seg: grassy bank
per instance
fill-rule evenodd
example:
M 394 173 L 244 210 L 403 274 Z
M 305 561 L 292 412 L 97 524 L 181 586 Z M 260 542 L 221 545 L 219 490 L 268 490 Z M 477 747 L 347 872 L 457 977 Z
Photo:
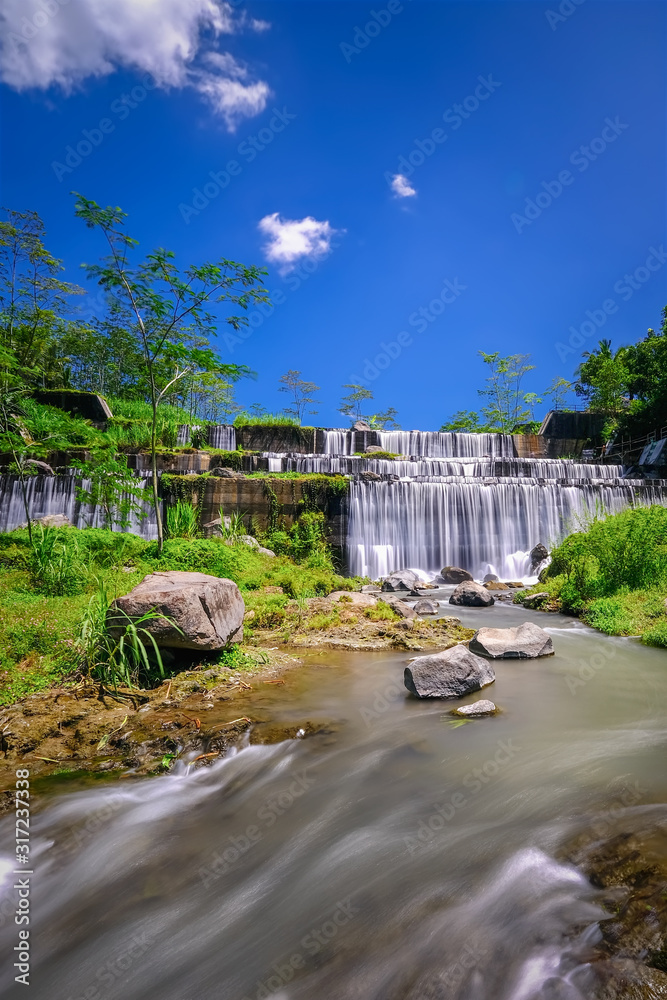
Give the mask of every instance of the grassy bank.
M 573 615 L 603 632 L 613 635 L 640 636 L 646 644 L 667 648 L 667 508 L 656 506 L 636 507 L 608 517 L 595 516 L 566 538 L 552 553 L 551 563 L 541 575 L 540 583 L 526 593 L 545 592 L 549 594 L 549 607 Z M 515 601 L 520 602 L 525 593 L 516 595 Z
M 255 612 L 245 629 L 250 638 L 254 629 L 282 625 L 287 619 L 287 603 L 352 587 L 355 582 L 338 576 L 317 538 L 286 538 L 286 545 L 300 557 L 298 562 L 284 554 L 271 558 L 243 544 L 228 544 L 222 539 L 168 539 L 160 556 L 155 542 L 147 542 L 133 535 L 104 529 L 50 529 L 48 551 L 39 559 L 31 548 L 25 529 L 0 536 L 0 704 L 9 704 L 31 692 L 56 685 L 81 673 L 84 642 L 81 631 L 88 607 L 102 590 L 112 599 L 127 593 L 148 573 L 158 570 L 188 570 L 231 579 L 239 585 L 248 609 Z

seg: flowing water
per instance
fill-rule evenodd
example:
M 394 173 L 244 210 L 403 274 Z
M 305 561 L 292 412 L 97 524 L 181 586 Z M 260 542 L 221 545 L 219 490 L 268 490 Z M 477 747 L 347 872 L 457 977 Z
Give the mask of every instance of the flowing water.
M 295 734 L 309 722 L 320 732 L 272 745 L 248 744 L 211 767 L 192 772 L 180 762 L 172 775 L 147 779 L 125 778 L 64 794 L 54 790 L 36 811 L 31 832 L 34 863 L 31 905 L 32 970 L 30 996 L 37 1000 L 239 1000 L 271 997 L 275 1000 L 557 1000 L 588 1000 L 594 990 L 589 949 L 600 937 L 598 921 L 605 917 L 598 894 L 578 870 L 561 859 L 558 849 L 594 815 L 602 826 L 657 809 L 667 794 L 665 703 L 667 684 L 664 653 L 628 639 L 606 639 L 569 619 L 498 605 L 488 611 L 460 609 L 465 624 L 511 625 L 530 618 L 549 628 L 556 647 L 554 658 L 496 663 L 497 682 L 483 691 L 502 708 L 499 716 L 453 726 L 447 712 L 450 702 L 412 700 L 401 685 L 406 654 L 320 652 L 307 667 L 288 673 L 284 687 L 262 685 L 245 711 L 277 720 Z M 10 859 L 2 858 L 6 868 L 0 903 L 2 954 L 9 955 L 18 935 L 11 915 L 16 904 Z M 3 996 L 23 996 L 7 962 L 0 985 Z M 13 821 L 3 821 L 0 843 L 13 841 Z

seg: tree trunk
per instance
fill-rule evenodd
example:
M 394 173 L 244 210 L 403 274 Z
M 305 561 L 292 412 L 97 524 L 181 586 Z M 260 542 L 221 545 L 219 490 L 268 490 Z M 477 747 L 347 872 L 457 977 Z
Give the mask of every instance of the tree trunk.
M 151 377 L 152 412 L 151 437 L 151 459 L 152 481 L 153 501 L 156 518 L 158 541 L 158 553 L 163 552 L 164 541 L 163 526 L 160 505 L 160 501 L 158 489 L 157 466 L 156 443 L 157 403 L 155 396 L 155 388 Z

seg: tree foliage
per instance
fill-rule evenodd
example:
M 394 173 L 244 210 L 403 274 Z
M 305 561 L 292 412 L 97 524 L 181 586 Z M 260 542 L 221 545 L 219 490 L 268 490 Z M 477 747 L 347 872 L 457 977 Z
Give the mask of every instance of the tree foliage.
M 318 392 L 320 388 L 316 383 L 301 379 L 301 371 L 291 369 L 279 378 L 280 387 L 278 391 L 290 393 L 292 400 L 292 405 L 285 408 L 285 413 L 295 418 L 301 424 L 306 411 L 313 415 L 318 411 L 306 408 L 319 402 L 314 397 L 314 393 Z

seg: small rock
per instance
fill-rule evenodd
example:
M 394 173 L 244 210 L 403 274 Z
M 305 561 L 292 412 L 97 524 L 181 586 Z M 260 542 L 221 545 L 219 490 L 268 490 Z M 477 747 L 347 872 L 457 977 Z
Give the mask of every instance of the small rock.
M 438 603 L 434 601 L 426 599 L 420 599 L 415 603 L 414 608 L 417 615 L 433 615 L 438 613 L 439 609 Z
M 532 658 L 554 654 L 554 649 L 552 639 L 543 629 L 531 622 L 526 622 L 519 626 L 511 628 L 480 628 L 470 640 L 469 647 L 472 652 L 494 659 Z
M 416 657 L 404 670 L 404 681 L 406 688 L 417 697 L 459 698 L 482 688 L 495 680 L 495 672 L 486 660 L 476 655 L 463 645 L 459 644 L 438 654 Z
M 250 611 L 246 611 L 243 617 L 244 622 L 245 621 L 250 621 L 255 618 L 256 614 L 256 610 L 248 610 Z
M 378 474 L 370 471 L 363 471 L 359 473 L 359 479 L 366 482 L 381 481 L 382 477 Z
M 519 581 L 506 581 L 506 585 L 510 588 L 515 589 L 522 589 L 525 585 Z
M 458 716 L 471 717 L 481 717 L 487 715 L 495 714 L 497 711 L 495 704 L 489 700 L 480 700 L 474 703 L 453 709 L 451 714 Z
M 73 527 L 72 522 L 63 514 L 50 514 L 37 519 L 32 520 L 31 524 L 36 525 L 40 525 L 47 528 Z M 27 528 L 27 522 L 25 522 L 18 526 L 21 528 Z
M 448 566 L 441 569 L 441 577 L 446 584 L 459 584 L 465 581 L 472 581 L 473 579 L 472 575 L 465 570 L 459 567 Z
M 484 584 L 491 582 L 498 582 L 499 580 L 498 576 L 489 573 L 484 576 L 483 581 Z
M 487 589 L 483 586 L 472 581 L 466 581 L 458 585 L 449 599 L 449 603 L 455 605 L 471 607 L 491 607 L 494 603 L 494 599 Z
M 399 599 L 392 599 L 386 600 L 382 598 L 383 602 L 388 604 L 401 618 L 409 619 L 413 619 L 417 617 L 417 615 L 413 608 Z
M 260 546 L 256 549 L 258 553 L 269 557 L 274 557 L 276 556 L 275 552 L 265 547 Z
M 250 535 L 245 534 L 237 536 L 237 541 L 247 546 L 252 548 L 259 549 L 260 547 L 259 543 L 257 539 Z
M 396 627 L 400 629 L 408 631 L 414 629 L 414 620 L 406 619 L 396 623 Z
M 246 477 L 244 473 L 234 469 L 221 467 L 211 470 L 210 475 L 222 478 L 245 479 Z
M 548 549 L 542 543 L 538 543 L 530 552 L 531 568 L 531 575 L 534 575 L 549 556 Z
M 506 591 L 510 589 L 506 584 L 501 582 L 496 579 L 485 582 L 483 585 L 487 590 L 494 591 Z
M 361 593 L 372 594 L 377 594 L 381 593 L 381 587 L 375 584 L 371 584 L 369 585 L 365 585 L 361 587 Z
M 381 446 L 375 445 L 370 445 L 365 448 L 365 454 L 371 454 L 381 452 L 384 450 Z
M 354 423 L 353 428 L 356 431 L 370 431 L 371 429 L 370 425 L 366 421 L 362 420 L 359 420 Z
M 523 606 L 529 609 L 536 609 L 546 602 L 550 596 L 548 592 L 540 592 L 528 595 L 523 600 Z

